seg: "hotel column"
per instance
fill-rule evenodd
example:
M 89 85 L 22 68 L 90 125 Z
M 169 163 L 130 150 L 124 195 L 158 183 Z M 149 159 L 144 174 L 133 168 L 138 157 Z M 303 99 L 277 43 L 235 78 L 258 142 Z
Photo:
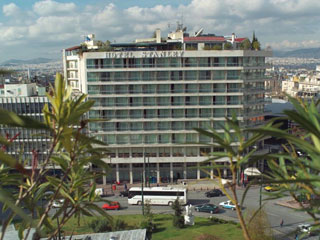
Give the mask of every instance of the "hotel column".
M 222 164 L 224 164 L 223 173 L 223 177 L 226 178 L 227 178 L 227 164 L 229 163 L 225 162 Z
M 211 167 L 210 174 L 210 178 L 213 179 L 214 179 L 213 175 L 214 173 L 213 168 L 213 164 L 211 161 L 210 165 Z
M 157 173 L 157 183 L 161 184 L 160 183 L 160 164 L 158 163 L 156 163 Z
M 173 180 L 173 164 L 174 163 L 170 162 L 170 181 L 172 184 Z
M 116 164 L 116 182 L 120 182 L 119 171 L 119 164 Z
M 185 161 L 183 164 L 183 178 L 186 179 L 187 179 L 187 164 Z
M 107 171 L 103 170 L 103 177 L 102 175 L 103 181 L 103 186 L 107 185 L 106 184 L 106 174 L 105 176 L 106 172 Z
M 133 184 L 133 174 L 132 167 L 132 163 L 130 163 L 129 166 L 129 174 L 130 184 Z
M 201 176 L 200 175 L 200 164 L 198 161 L 197 166 L 197 178 L 199 181 Z

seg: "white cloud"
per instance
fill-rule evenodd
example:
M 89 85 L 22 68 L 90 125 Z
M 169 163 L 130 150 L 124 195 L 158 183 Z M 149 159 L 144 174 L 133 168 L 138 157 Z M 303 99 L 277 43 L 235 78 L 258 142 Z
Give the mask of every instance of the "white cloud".
M 3 6 L 2 10 L 5 17 L 1 20 L 0 27 L 1 34 L 0 39 L 4 41 L 3 46 L 16 44 L 16 48 L 11 51 L 21 51 L 20 46 L 21 42 L 34 44 L 43 53 L 47 43 L 58 50 L 75 44 L 79 44 L 82 40 L 81 36 L 90 33 L 96 33 L 97 39 L 121 42 L 130 42 L 137 38 L 150 37 L 156 28 L 161 28 L 163 38 L 167 32 L 175 29 L 177 21 L 182 21 L 191 34 L 203 27 L 205 33 L 214 33 L 218 35 L 230 35 L 233 31 L 240 37 L 245 36 L 251 38 L 254 29 L 258 38 L 264 45 L 268 44 L 277 49 L 319 46 L 318 41 L 312 39 L 319 39 L 320 25 L 320 0 L 195 0 L 181 1 L 178 6 L 172 4 L 162 5 L 160 1 L 152 7 L 144 7 L 137 1 L 135 6 L 131 6 L 125 9 L 116 1 L 102 5 L 94 4 L 78 7 L 76 0 L 38 0 L 31 8 L 24 10 L 17 4 L 11 3 Z
M 300 42 L 296 41 L 282 40 L 284 41 L 274 42 L 268 42 L 267 41 L 266 46 L 271 46 L 273 49 L 278 50 L 290 50 L 302 48 L 313 48 L 320 47 L 320 41 L 316 40 L 312 40 L 298 41 Z
M 42 16 L 54 15 L 59 14 L 71 14 L 76 10 L 76 6 L 75 3 L 69 2 L 71 3 L 60 3 L 55 1 L 49 0 L 43 0 L 45 1 L 36 2 L 33 7 L 33 11 L 39 15 Z
M 3 12 L 5 16 L 16 16 L 20 13 L 20 9 L 19 8 L 16 4 L 12 3 L 8 4 L 3 6 Z

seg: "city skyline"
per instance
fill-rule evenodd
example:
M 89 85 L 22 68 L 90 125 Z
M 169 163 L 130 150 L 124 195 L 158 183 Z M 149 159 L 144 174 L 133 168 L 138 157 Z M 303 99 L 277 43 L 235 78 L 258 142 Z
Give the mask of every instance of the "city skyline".
M 213 33 L 217 35 L 230 35 L 234 32 L 240 37 L 251 37 L 254 30 L 263 47 L 270 46 L 274 49 L 290 50 L 295 48 L 320 47 L 320 42 L 317 36 L 320 2 L 312 0 L 261 0 L 257 1 L 247 0 L 232 0 L 224 2 L 217 0 L 186 0 L 158 1 L 154 0 L 124 1 L 90 0 L 86 1 L 62 0 L 57 1 L 49 0 L 28 0 L 24 1 L 12 0 L 3 0 L 1 6 L 0 24 L 1 40 L 0 53 L 1 51 L 0 62 L 13 58 L 20 59 L 28 59 L 37 57 L 60 58 L 62 49 L 66 46 L 74 46 L 82 42 L 85 34 L 94 33 L 98 40 L 117 42 L 129 42 L 140 36 L 151 36 L 156 28 L 161 28 L 162 36 L 166 38 L 167 32 L 175 30 L 177 21 L 184 24 L 191 33 L 203 28 L 205 33 Z

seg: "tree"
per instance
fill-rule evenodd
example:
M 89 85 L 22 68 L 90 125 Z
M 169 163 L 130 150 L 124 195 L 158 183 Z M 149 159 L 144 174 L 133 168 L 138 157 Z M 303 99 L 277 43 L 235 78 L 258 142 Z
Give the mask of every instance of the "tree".
M 212 50 L 222 50 L 222 46 L 220 45 L 214 45 L 212 48 Z
M 232 44 L 228 42 L 224 44 L 224 50 L 231 50 L 232 48 Z
M 98 200 L 95 191 L 94 180 L 102 175 L 90 170 L 90 165 L 94 164 L 103 169 L 108 169 L 107 164 L 101 159 L 107 156 L 104 143 L 84 134 L 85 129 L 90 121 L 84 116 L 95 102 L 89 100 L 85 101 L 86 95 L 73 96 L 71 87 L 67 87 L 61 75 L 57 74 L 55 84 L 47 95 L 50 105 L 46 104 L 43 110 L 43 122 L 0 109 L 0 124 L 8 126 L 44 130 L 47 138 L 51 139 L 51 145 L 46 159 L 40 165 L 39 169 L 34 168 L 30 173 L 23 163 L 13 158 L 2 150 L 0 150 L 0 160 L 2 164 L 0 171 L 0 176 L 3 180 L 0 186 L 0 200 L 11 212 L 2 225 L 1 239 L 4 239 L 6 227 L 10 224 L 15 216 L 22 217 L 22 222 L 19 226 L 19 237 L 26 239 L 30 233 L 30 228 L 35 227 L 38 235 L 43 235 L 45 231 L 49 233 L 50 240 L 59 234 L 60 230 L 71 217 L 76 217 L 79 222 L 82 215 L 93 215 L 97 213 L 105 217 L 109 217 L 104 211 L 93 203 Z M 63 206 L 52 216 L 48 215 L 54 201 L 59 198 L 64 198 Z M 47 175 L 49 166 L 54 164 L 57 168 L 61 168 L 61 177 Z M 45 207 L 39 205 L 39 200 L 48 199 Z M 0 144 L 9 145 L 8 141 L 1 137 Z M 57 227 L 52 226 L 57 219 L 59 223 Z M 54 192 L 47 198 L 46 191 Z M 8 172 L 15 172 L 15 174 L 8 176 Z M 8 190 L 7 185 L 10 185 L 12 190 Z M 27 234 L 22 233 L 27 228 Z M 29 213 L 22 209 L 27 209 Z
M 318 226 L 320 223 L 320 219 L 318 215 L 320 212 L 319 197 L 320 199 L 320 190 L 319 186 L 320 178 L 320 167 L 319 163 L 320 149 L 320 123 L 319 102 L 304 102 L 300 99 L 297 99 L 287 96 L 295 108 L 292 110 L 284 110 L 285 118 L 299 128 L 298 132 L 291 129 L 288 131 L 277 128 L 277 126 L 270 125 L 262 127 L 259 129 L 252 129 L 251 131 L 285 140 L 288 143 L 283 146 L 284 151 L 276 154 L 268 154 L 268 164 L 271 170 L 266 176 L 267 183 L 276 183 L 280 185 L 279 190 L 271 195 L 274 197 L 280 197 L 288 194 L 299 203 L 302 210 L 309 214 Z M 310 202 L 308 206 L 303 205 L 298 197 L 305 194 Z
M 237 214 L 243 233 L 244 238 L 247 240 L 251 240 L 250 234 L 243 215 L 241 206 L 244 198 L 240 201 L 237 195 L 237 176 L 242 167 L 248 164 L 256 150 L 253 146 L 263 138 L 263 134 L 257 133 L 250 136 L 247 129 L 242 128 L 234 113 L 232 119 L 226 118 L 226 123 L 224 127 L 224 134 L 222 135 L 210 126 L 208 130 L 206 130 L 199 128 L 195 128 L 196 131 L 205 136 L 212 138 L 213 142 L 212 146 L 224 149 L 224 152 L 213 152 L 209 153 L 207 162 L 211 162 L 213 168 L 217 170 L 217 175 L 213 175 L 214 179 L 218 179 L 220 187 L 229 200 L 235 205 Z M 224 158 L 228 159 L 228 168 L 231 172 L 232 178 L 231 182 L 226 186 L 222 183 L 222 175 L 221 171 L 226 166 L 216 163 L 216 159 Z M 230 188 L 231 194 L 226 191 L 226 187 Z M 211 174 L 206 170 L 204 170 L 209 175 Z M 198 143 L 208 145 L 208 143 L 202 143 Z
M 260 42 L 258 41 L 254 41 L 252 44 L 252 48 L 256 50 L 260 50 Z
M 245 40 L 241 42 L 240 47 L 241 50 L 250 50 L 251 48 L 251 43 L 249 39 L 245 39 Z
M 183 228 L 184 226 L 184 219 L 183 214 L 182 216 L 183 211 L 182 207 L 178 199 L 178 197 L 174 202 L 172 206 L 172 208 L 174 211 L 173 222 L 173 226 L 175 226 L 177 228 Z

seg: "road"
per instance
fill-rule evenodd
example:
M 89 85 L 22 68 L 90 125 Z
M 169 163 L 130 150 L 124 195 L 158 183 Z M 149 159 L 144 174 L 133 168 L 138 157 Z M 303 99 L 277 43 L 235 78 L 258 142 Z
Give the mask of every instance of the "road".
M 265 204 L 264 209 L 267 214 L 269 222 L 277 239 L 294 239 L 294 237 L 283 237 L 287 234 L 296 230 L 298 224 L 310 222 L 311 224 L 310 218 L 307 214 L 288 208 L 274 204 L 280 199 L 264 201 L 268 197 L 264 193 L 261 202 Z M 111 215 L 136 214 L 141 214 L 141 206 L 128 205 L 127 198 L 124 198 L 117 196 L 103 198 L 106 200 L 113 201 L 119 201 L 122 209 L 118 211 L 107 211 Z M 189 204 L 196 205 L 209 202 L 217 205 L 228 198 L 224 196 L 222 197 L 206 198 L 203 191 L 189 191 Z M 257 187 L 249 190 L 243 205 L 244 209 L 244 212 L 250 209 L 253 210 L 259 208 L 259 187 Z M 213 215 L 216 217 L 237 221 L 237 216 L 235 211 L 229 210 L 223 210 L 219 213 Z M 172 209 L 168 206 L 152 206 L 151 209 L 153 213 L 173 213 Z M 194 215 L 198 216 L 208 217 L 212 214 L 195 212 Z M 238 189 L 238 198 L 241 199 L 244 191 L 243 189 Z M 282 218 L 284 222 L 282 227 L 279 226 Z M 102 201 L 97 205 L 102 206 Z M 311 240 L 316 238 L 307 238 Z

